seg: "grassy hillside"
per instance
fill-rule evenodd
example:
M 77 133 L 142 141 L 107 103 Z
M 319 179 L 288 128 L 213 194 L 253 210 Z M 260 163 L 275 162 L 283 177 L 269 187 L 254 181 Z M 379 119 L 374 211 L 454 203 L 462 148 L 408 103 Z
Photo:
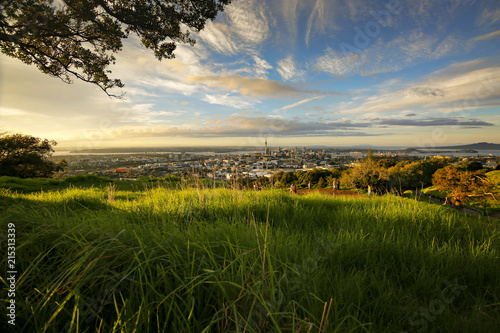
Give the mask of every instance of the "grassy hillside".
M 293 196 L 283 192 L 192 189 L 178 190 L 163 188 L 133 192 L 94 187 L 89 189 L 71 188 L 59 191 L 20 194 L 0 188 L 0 224 L 3 231 L 13 222 L 16 234 L 16 267 L 18 274 L 16 301 L 16 332 L 358 332 L 429 331 L 452 332 L 493 332 L 500 319 L 499 297 L 500 293 L 499 225 L 484 218 L 466 216 L 455 211 L 409 199 L 390 196 L 371 198 L 332 197 L 323 195 Z M 1 235 L 2 267 L 6 267 L 6 237 Z M 6 278 L 2 273 L 3 288 L 8 290 Z
M 0 188 L 8 189 L 14 192 L 29 193 L 42 191 L 55 191 L 73 187 L 84 188 L 104 188 L 113 183 L 116 190 L 131 191 L 136 191 L 147 190 L 148 188 L 161 186 L 168 187 L 175 187 L 180 182 L 170 179 L 148 179 L 146 176 L 144 180 L 132 181 L 125 181 L 115 180 L 105 177 L 100 177 L 92 175 L 83 176 L 79 175 L 60 179 L 44 178 L 24 179 L 16 177 L 0 176 Z
M 498 189 L 500 186 L 500 171 L 496 170 L 497 171 L 491 171 L 487 173 L 486 174 L 486 175 L 496 186 Z

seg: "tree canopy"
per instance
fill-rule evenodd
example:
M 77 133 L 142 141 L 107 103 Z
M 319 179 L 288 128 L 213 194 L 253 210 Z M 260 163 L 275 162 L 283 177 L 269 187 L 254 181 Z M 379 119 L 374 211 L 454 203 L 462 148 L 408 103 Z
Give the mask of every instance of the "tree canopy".
M 47 159 L 54 152 L 53 147 L 58 143 L 44 139 L 45 140 L 28 135 L 18 134 L 0 135 L 0 175 L 7 176 L 13 176 L 22 178 L 45 177 L 50 177 L 56 166 L 57 165 Z
M 432 181 L 434 186 L 439 190 L 445 191 L 449 191 L 448 198 L 450 198 L 455 205 L 459 206 L 469 201 L 484 201 L 486 196 L 492 196 L 495 200 L 495 187 L 492 181 L 485 176 L 484 171 L 463 171 L 454 165 L 450 165 L 438 170 L 434 173 Z
M 122 40 L 134 33 L 140 38 L 143 46 L 152 50 L 157 59 L 173 58 L 177 43 L 186 43 L 193 45 L 196 41 L 190 37 L 190 31 L 198 32 L 203 29 L 207 19 L 213 20 L 216 16 L 232 0 L 59 0 L 1 0 L 0 5 L 0 52 L 20 60 L 27 64 L 36 66 L 44 73 L 70 83 L 75 78 L 95 84 L 108 93 L 108 89 L 115 87 L 123 87 L 123 83 L 118 79 L 113 79 L 108 76 L 111 72 L 107 67 L 115 62 L 114 54 L 122 49 Z

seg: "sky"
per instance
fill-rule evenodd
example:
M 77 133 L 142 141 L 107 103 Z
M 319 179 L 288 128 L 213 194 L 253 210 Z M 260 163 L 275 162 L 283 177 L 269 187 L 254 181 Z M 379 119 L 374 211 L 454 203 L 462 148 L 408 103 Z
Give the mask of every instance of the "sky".
M 500 3 L 496 0 L 423 0 L 419 1 L 317 0 L 235 0 L 199 33 L 194 33 L 195 46 L 178 45 L 175 59 L 159 61 L 133 37 L 126 39 L 110 76 L 121 79 L 125 87 L 111 92 L 124 95 L 122 99 L 110 98 L 96 86 L 78 81 L 68 85 L 12 58 L 0 54 L 0 132 L 22 133 L 58 141 L 58 149 L 95 149 L 111 147 L 225 146 L 263 146 L 267 137 L 269 146 L 322 146 L 343 147 L 364 145 L 376 147 L 399 146 L 429 148 L 450 145 L 483 142 L 500 143 Z

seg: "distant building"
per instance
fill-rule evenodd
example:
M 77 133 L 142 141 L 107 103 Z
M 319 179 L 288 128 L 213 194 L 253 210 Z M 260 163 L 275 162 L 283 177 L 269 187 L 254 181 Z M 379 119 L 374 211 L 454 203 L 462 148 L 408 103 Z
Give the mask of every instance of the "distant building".
M 119 169 L 115 169 L 114 172 L 122 172 L 133 171 L 133 168 L 117 168 Z
M 353 158 L 357 158 L 358 159 L 363 158 L 363 153 L 361 152 L 350 152 L 350 156 Z
M 313 163 L 310 163 L 302 165 L 302 168 L 305 169 L 313 169 L 317 168 L 317 165 Z

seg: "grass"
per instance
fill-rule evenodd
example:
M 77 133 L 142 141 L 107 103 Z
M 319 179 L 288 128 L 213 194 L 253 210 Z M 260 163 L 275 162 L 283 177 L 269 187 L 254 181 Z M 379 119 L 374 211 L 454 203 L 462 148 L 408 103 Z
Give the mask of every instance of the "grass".
M 442 191 L 438 190 L 435 186 L 429 186 L 431 187 L 424 188 L 421 192 L 428 195 L 431 195 L 437 198 L 444 199 L 447 197 L 448 193 L 447 191 Z
M 30 332 L 390 332 L 397 331 L 490 332 L 497 328 L 500 318 L 499 297 L 500 293 L 499 224 L 483 217 L 472 217 L 441 207 L 390 195 L 370 198 L 333 197 L 322 195 L 293 196 L 283 191 L 245 191 L 201 188 L 179 189 L 156 187 L 141 191 L 124 191 L 109 187 L 69 188 L 57 191 L 22 193 L 0 188 L 0 224 L 5 231 L 9 222 L 16 225 L 16 268 L 19 273 L 16 288 L 16 330 Z M 6 246 L 2 246 L 2 267 L 6 267 Z M 6 279 L 2 274 L 3 289 L 8 289 Z
M 496 184 L 497 187 L 500 187 L 500 170 L 495 170 L 497 171 L 491 171 L 486 173 L 487 178 L 491 180 L 492 182 Z
M 16 177 L 0 176 L 0 189 L 7 189 L 21 193 L 31 193 L 43 191 L 58 191 L 73 187 L 82 188 L 106 188 L 112 183 L 116 190 L 129 191 L 141 191 L 156 187 L 175 187 L 181 184 L 177 180 L 143 177 L 139 180 L 135 181 L 125 181 L 115 180 L 105 177 L 100 177 L 93 175 L 78 175 L 60 179 L 46 178 L 24 179 Z

